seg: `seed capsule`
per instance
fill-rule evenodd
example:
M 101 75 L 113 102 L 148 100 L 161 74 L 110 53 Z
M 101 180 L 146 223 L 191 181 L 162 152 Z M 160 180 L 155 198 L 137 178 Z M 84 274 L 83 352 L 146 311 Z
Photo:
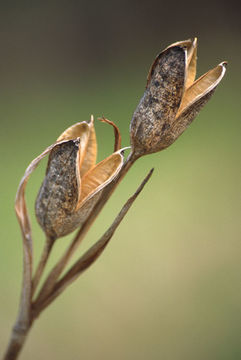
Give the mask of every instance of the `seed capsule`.
M 196 69 L 197 39 L 193 41 L 189 40 L 183 41 L 173 44 L 157 56 L 151 68 L 148 76 L 146 90 L 140 102 L 135 111 L 131 122 L 130 131 L 132 149 L 136 156 L 140 156 L 162 150 L 168 147 L 177 139 L 193 120 L 200 110 L 210 98 L 219 83 L 225 74 L 225 61 L 214 68 L 195 81 Z
M 64 132 L 58 139 L 61 143 L 56 145 L 51 151 L 47 168 L 46 175 L 37 197 L 35 207 L 37 219 L 47 236 L 53 239 L 66 235 L 73 231 L 85 221 L 101 196 L 103 188 L 113 181 L 121 169 L 123 162 L 123 155 L 122 150 L 118 150 L 108 157 L 96 165 L 96 141 L 93 120 L 89 123 L 84 122 L 75 124 Z

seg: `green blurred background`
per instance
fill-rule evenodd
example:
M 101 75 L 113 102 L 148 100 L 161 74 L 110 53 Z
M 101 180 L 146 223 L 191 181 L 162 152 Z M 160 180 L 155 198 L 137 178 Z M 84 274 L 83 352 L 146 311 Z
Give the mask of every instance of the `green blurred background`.
M 196 36 L 199 42 L 198 55 L 198 76 L 224 60 L 229 60 L 227 75 L 210 102 L 187 131 L 166 151 L 140 159 L 129 173 L 108 204 L 79 250 L 78 255 L 97 239 L 112 221 L 124 202 L 134 191 L 151 167 L 156 168 L 153 176 L 119 228 L 102 257 L 44 313 L 34 326 L 20 359 L 92 360 L 97 359 L 152 359 L 179 360 L 200 359 L 241 360 L 241 313 L 240 136 L 240 8 L 237 2 L 204 2 L 122 1 L 10 1 L 1 3 L 0 39 L 1 47 L 1 86 L 0 109 L 1 115 L 1 172 L 0 333 L 0 354 L 4 350 L 17 310 L 20 289 L 22 265 L 22 251 L 21 236 L 13 208 L 16 189 L 27 165 L 66 128 L 76 122 L 103 115 L 116 122 L 122 133 L 124 147 L 129 145 L 129 123 L 133 112 L 143 92 L 148 69 L 156 54 L 172 42 Z M 46 160 L 33 175 L 27 189 L 28 202 L 33 222 L 35 257 L 39 256 L 44 240 L 43 234 L 34 219 L 33 204 L 45 170 Z M 96 122 L 100 160 L 112 152 L 113 144 L 112 129 L 107 125 Z M 53 265 L 69 242 L 69 238 L 59 239 L 49 265 Z

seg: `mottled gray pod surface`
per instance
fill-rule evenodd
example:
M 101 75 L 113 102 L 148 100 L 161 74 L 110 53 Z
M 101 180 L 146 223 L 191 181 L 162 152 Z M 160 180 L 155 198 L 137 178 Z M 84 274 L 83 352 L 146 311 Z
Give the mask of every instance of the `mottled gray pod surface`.
M 75 209 L 78 199 L 78 185 L 76 173 L 76 162 L 79 149 L 79 139 L 75 140 L 71 140 L 65 143 L 58 145 L 51 151 L 45 178 L 37 196 L 35 207 L 37 219 L 42 228 L 49 237 L 54 238 L 65 235 L 73 230 L 73 225 L 71 220 L 71 216 Z
M 141 155 L 159 151 L 167 146 L 166 142 L 167 140 L 166 136 L 169 132 L 169 129 L 174 121 L 177 112 L 183 95 L 185 79 L 185 51 L 183 47 L 175 46 L 161 53 L 156 59 L 151 68 L 145 92 L 133 116 L 130 129 L 131 131 L 131 140 L 133 148 L 136 154 Z

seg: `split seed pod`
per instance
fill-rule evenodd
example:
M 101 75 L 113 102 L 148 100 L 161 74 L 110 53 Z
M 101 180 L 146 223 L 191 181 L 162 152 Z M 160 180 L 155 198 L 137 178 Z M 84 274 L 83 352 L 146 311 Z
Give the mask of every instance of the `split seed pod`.
M 164 149 L 171 145 L 183 132 L 194 119 L 195 117 L 210 98 L 219 83 L 225 74 L 226 66 L 226 61 L 220 64 L 205 74 L 195 81 L 196 73 L 197 45 L 197 39 L 174 43 L 157 56 L 149 72 L 145 92 L 133 116 L 130 128 L 131 141 L 133 152 L 138 156 L 156 152 Z
M 35 206 L 37 220 L 48 237 L 54 239 L 68 234 L 73 231 L 84 222 L 99 199 L 103 189 L 111 182 L 115 179 L 123 164 L 123 151 L 118 149 L 111 155 L 96 165 L 96 160 L 97 148 L 95 130 L 92 116 L 91 123 L 84 122 L 78 123 L 65 130 L 61 136 L 57 139 L 57 144 L 50 152 L 48 164 L 45 178 L 38 194 Z

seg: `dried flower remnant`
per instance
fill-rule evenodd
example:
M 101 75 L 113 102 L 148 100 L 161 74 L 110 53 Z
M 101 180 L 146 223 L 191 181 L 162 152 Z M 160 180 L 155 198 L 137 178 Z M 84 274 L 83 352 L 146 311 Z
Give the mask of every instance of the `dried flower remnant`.
M 78 123 L 70 127 L 59 137 L 57 141 L 66 141 L 58 145 L 51 151 L 44 181 L 40 189 L 36 202 L 36 215 L 39 223 L 49 238 L 57 238 L 68 234 L 74 230 L 83 223 L 90 213 L 99 198 L 104 187 L 108 185 L 117 175 L 121 168 L 123 163 L 123 151 L 119 149 L 107 158 L 96 165 L 96 161 L 97 147 L 93 118 L 90 123 L 84 122 Z
M 132 149 L 137 157 L 162 150 L 171 145 L 183 132 L 188 127 L 195 117 L 210 98 L 217 86 L 224 76 L 226 68 L 226 62 L 223 62 L 205 74 L 195 81 L 196 73 L 197 43 L 197 39 L 189 40 L 174 43 L 157 56 L 149 72 L 145 92 L 133 116 L 130 129 Z

